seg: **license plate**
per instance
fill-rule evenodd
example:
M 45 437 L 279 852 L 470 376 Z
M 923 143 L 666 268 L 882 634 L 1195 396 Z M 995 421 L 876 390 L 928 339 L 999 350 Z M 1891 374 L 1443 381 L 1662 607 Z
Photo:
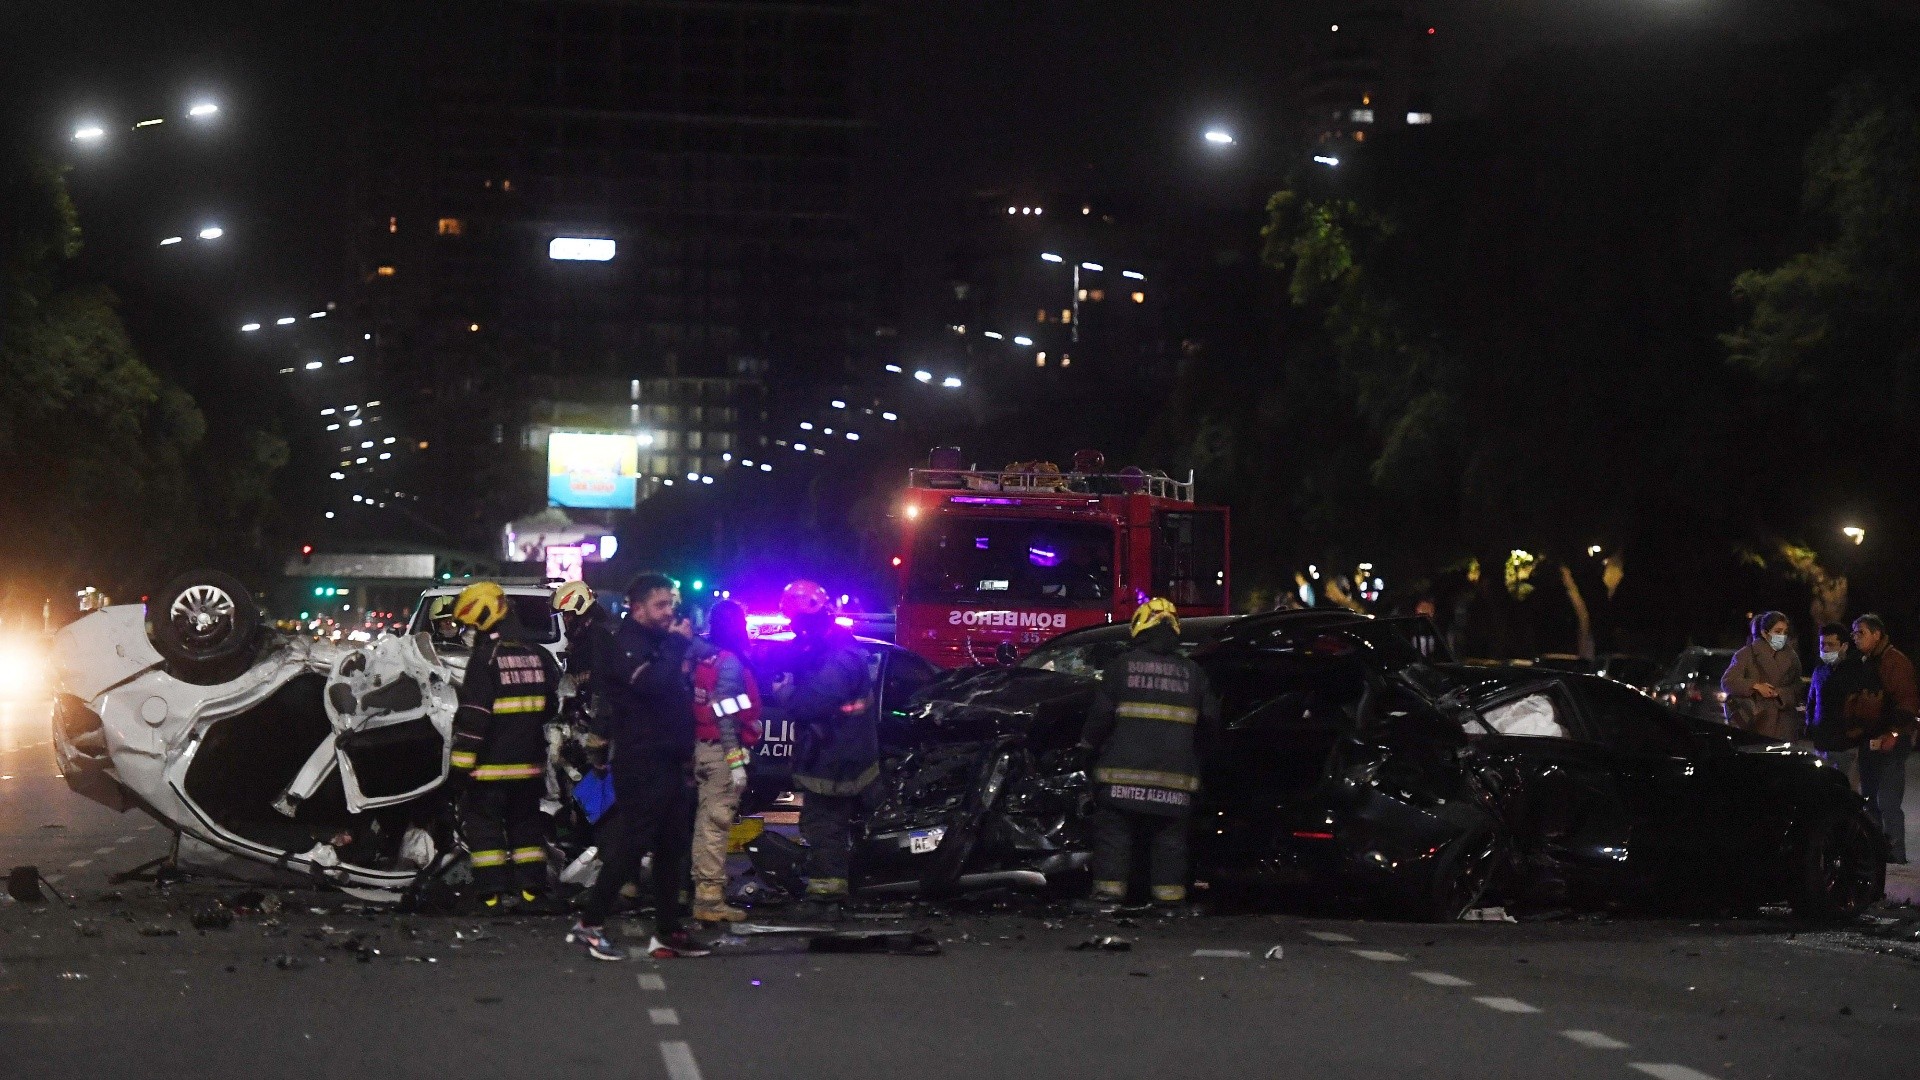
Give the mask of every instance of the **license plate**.
M 911 831 L 908 836 L 910 853 L 917 854 L 935 851 L 943 839 L 945 830 L 942 826 L 929 829 Z

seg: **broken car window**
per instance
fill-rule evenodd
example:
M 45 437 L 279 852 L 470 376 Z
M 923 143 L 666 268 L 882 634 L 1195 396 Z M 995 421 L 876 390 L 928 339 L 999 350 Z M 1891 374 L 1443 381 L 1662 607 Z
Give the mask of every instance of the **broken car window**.
M 1493 731 L 1500 735 L 1568 738 L 1568 731 L 1555 696 L 1544 690 L 1481 711 L 1480 716 Z M 1470 727 L 1469 734 L 1480 733 Z

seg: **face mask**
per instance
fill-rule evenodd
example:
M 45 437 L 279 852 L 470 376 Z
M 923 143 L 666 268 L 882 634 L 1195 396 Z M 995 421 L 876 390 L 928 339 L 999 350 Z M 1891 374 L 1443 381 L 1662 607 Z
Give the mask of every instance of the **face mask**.
M 1787 637 L 1784 633 L 1775 633 L 1768 636 L 1768 643 L 1774 651 L 1781 651 L 1786 645 Z
M 1837 662 L 1841 655 L 1840 651 L 1824 651 L 1819 654 L 1821 661 L 1827 664 L 1833 664 Z

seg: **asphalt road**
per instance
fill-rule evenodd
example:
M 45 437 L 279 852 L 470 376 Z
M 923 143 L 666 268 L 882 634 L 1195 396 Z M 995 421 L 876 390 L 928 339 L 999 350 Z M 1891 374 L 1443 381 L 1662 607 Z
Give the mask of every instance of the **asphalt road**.
M 926 929 L 943 943 L 941 956 L 813 955 L 799 936 L 745 935 L 707 959 L 596 964 L 562 943 L 563 919 L 460 919 L 393 915 L 330 893 L 276 890 L 280 911 L 242 916 L 226 929 L 195 929 L 190 918 L 241 889 L 223 882 L 108 886 L 107 875 L 164 852 L 168 835 L 137 814 L 117 815 L 68 793 L 54 772 L 46 745 L 0 726 L 0 866 L 39 864 L 75 905 L 0 903 L 0 1058 L 19 1076 L 74 1074 L 222 1077 L 592 1077 L 747 1078 L 1360 1076 L 1612 1078 L 1911 1077 L 1920 1074 L 1920 948 L 1920 911 L 1891 907 L 1856 929 L 1814 932 L 1778 918 L 1732 921 L 1625 919 L 1545 923 L 1420 925 L 1266 915 L 1119 922 L 1024 908 L 870 913 L 847 927 Z M 1097 933 L 1129 939 L 1127 952 L 1071 948 Z

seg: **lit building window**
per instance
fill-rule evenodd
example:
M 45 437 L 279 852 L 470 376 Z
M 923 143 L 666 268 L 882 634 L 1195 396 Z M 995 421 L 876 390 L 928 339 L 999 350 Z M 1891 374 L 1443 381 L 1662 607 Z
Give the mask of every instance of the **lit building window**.
M 376 268 L 376 276 L 385 277 L 390 277 L 395 276 L 396 270 L 394 266 L 390 265 L 381 265 Z
M 1088 290 L 1088 299 L 1094 302 L 1104 302 L 1104 290 L 1100 289 Z
M 1049 321 L 1049 312 L 1043 308 L 1037 314 L 1037 322 L 1044 324 Z
M 389 234 L 396 234 L 398 230 L 397 216 L 390 216 L 388 220 L 387 226 Z
M 450 217 L 443 217 L 438 220 L 438 234 L 444 236 L 457 236 L 462 235 L 465 226 L 461 218 Z
M 1072 321 L 1073 314 L 1071 309 L 1062 309 L 1060 316 L 1061 323 L 1069 325 Z
M 1137 304 L 1143 304 L 1145 300 L 1145 296 L 1144 292 L 1136 291 L 1130 294 L 1132 301 Z
M 1433 115 L 1429 112 L 1408 112 L 1406 122 L 1410 125 L 1427 125 L 1433 123 Z
M 1370 108 L 1351 109 L 1350 117 L 1353 123 L 1369 124 L 1373 123 L 1375 118 L 1374 110 Z
M 1036 353 L 1036 367 L 1044 368 L 1047 363 L 1047 353 L 1043 351 Z
M 1353 134 L 1354 141 L 1359 142 L 1364 142 L 1366 135 L 1365 131 L 1355 131 Z
M 1060 361 L 1060 366 L 1063 368 L 1070 366 L 1071 362 L 1071 356 L 1063 354 Z
M 503 192 L 512 192 L 512 182 L 509 180 L 501 180 L 501 188 Z
M 1090 295 L 1089 290 L 1085 289 L 1080 289 L 1078 292 L 1078 299 L 1083 302 L 1088 300 Z

